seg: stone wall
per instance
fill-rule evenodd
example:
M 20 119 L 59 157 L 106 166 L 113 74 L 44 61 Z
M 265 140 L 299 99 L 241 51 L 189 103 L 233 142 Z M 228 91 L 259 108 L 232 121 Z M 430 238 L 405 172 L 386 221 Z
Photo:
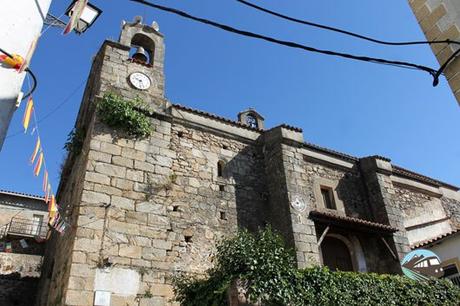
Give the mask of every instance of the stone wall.
M 400 185 L 395 187 L 395 195 L 398 204 L 403 212 L 404 226 L 406 229 L 410 245 L 414 245 L 418 243 L 450 232 L 458 227 L 458 222 L 460 215 L 460 201 L 438 194 L 430 193 L 426 191 L 411 189 Z
M 410 6 L 423 32 L 428 40 L 445 40 L 447 39 L 459 41 L 460 35 L 460 3 L 456 0 L 409 0 Z M 448 81 L 452 91 L 460 104 L 460 60 L 458 58 L 451 62 L 445 71 L 445 75 Z M 443 44 L 432 44 L 431 47 L 433 52 L 438 60 L 440 65 L 443 65 L 446 61 L 458 48 L 459 46 Z
M 40 275 L 40 271 L 42 263 L 42 256 L 7 253 L 0 253 L 0 305 L 5 305 L 12 306 L 16 305 L 21 306 L 26 306 L 33 305 L 37 287 Z

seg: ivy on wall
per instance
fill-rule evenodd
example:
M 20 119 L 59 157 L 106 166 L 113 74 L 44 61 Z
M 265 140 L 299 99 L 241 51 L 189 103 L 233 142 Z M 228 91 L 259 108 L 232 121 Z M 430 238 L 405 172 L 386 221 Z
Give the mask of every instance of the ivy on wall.
M 98 116 L 102 122 L 113 128 L 124 132 L 131 136 L 138 138 L 144 138 L 150 136 L 153 130 L 152 124 L 149 118 L 142 110 L 148 111 L 148 107 L 142 100 L 138 98 L 131 100 L 125 99 L 117 95 L 110 93 L 104 95 L 101 101 L 97 105 L 97 112 Z
M 245 286 L 246 298 L 253 302 L 258 302 L 264 305 L 446 305 L 457 305 L 460 300 L 460 289 L 447 280 L 432 279 L 426 282 L 417 282 L 403 276 L 395 275 L 381 275 L 373 273 L 333 272 L 325 268 L 316 267 L 300 270 L 296 268 L 293 251 L 287 250 L 281 237 L 268 228 L 254 235 L 246 231 L 240 231 L 235 237 L 226 239 L 219 243 L 215 260 L 215 267 L 207 271 L 206 277 L 200 278 L 184 275 L 177 276 L 174 281 L 176 298 L 181 304 L 189 306 L 227 305 L 228 291 L 236 279 Z

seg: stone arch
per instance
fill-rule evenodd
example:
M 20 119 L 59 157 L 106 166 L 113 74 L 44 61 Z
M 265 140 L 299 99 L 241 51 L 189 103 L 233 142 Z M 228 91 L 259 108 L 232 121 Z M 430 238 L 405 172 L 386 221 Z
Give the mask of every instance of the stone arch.
M 148 63 L 152 66 L 154 62 L 155 50 L 155 43 L 152 38 L 142 33 L 137 33 L 133 35 L 133 36 L 130 44 L 132 49 L 136 50 L 137 47 L 141 47 L 144 48 L 145 52 L 147 53 L 148 59 Z

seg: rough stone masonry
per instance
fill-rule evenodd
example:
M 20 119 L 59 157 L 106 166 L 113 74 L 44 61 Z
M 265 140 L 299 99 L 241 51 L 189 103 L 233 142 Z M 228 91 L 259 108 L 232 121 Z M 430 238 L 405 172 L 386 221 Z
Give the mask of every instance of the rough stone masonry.
M 163 35 L 153 28 L 136 22 L 124 24 L 119 42 L 105 41 L 94 61 L 75 127 L 87 130 L 82 152 L 70 154 L 65 164 L 58 193 L 58 199 L 71 226 L 64 236 L 53 235 L 48 244 L 37 301 L 38 305 L 175 305 L 171 280 L 176 273 L 182 272 L 200 275 L 213 264 L 213 254 L 216 243 L 221 237 L 232 234 L 242 227 L 252 230 L 269 225 L 281 233 L 296 252 L 298 267 L 325 263 L 329 251 L 324 246 L 327 241 L 335 241 L 348 250 L 352 270 L 385 273 L 400 273 L 399 259 L 407 252 L 412 242 L 405 227 L 410 220 L 417 220 L 418 224 L 432 224 L 431 215 L 415 207 L 434 200 L 449 218 L 446 222 L 450 229 L 460 225 L 458 188 L 392 165 L 389 159 L 377 156 L 361 159 L 306 143 L 300 129 L 285 125 L 263 130 L 263 117 L 251 109 L 241 113 L 237 122 L 172 103 L 164 98 L 163 60 L 164 56 Z M 95 112 L 96 102 L 108 91 L 127 98 L 140 97 L 156 111 L 149 116 L 155 131 L 146 139 L 133 139 L 101 123 Z M 132 72 L 143 72 L 153 83 L 147 90 L 138 90 L 128 81 Z M 148 62 L 136 61 L 129 53 L 141 45 L 148 55 Z

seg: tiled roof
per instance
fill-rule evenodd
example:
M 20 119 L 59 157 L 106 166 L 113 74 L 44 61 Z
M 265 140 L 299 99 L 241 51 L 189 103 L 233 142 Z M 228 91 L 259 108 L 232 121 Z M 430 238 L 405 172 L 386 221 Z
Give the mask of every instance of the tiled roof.
M 306 142 L 304 142 L 304 146 L 305 146 L 316 151 L 329 154 L 339 158 L 343 159 L 353 162 L 360 160 L 356 157 L 339 152 L 334 150 L 319 146 L 318 145 Z
M 194 109 L 178 104 L 173 104 L 173 107 L 189 112 L 204 116 L 205 117 L 209 118 L 229 124 L 241 127 L 247 129 L 261 132 L 264 130 L 257 128 L 255 128 L 237 121 L 232 120 L 206 112 L 199 110 Z
M 40 200 L 44 200 L 44 197 L 39 196 L 25 193 L 10 191 L 4 190 L 0 190 L 0 194 L 5 194 L 10 195 L 17 196 L 34 199 Z
M 329 221 L 334 221 L 341 224 L 348 225 L 354 227 L 363 227 L 379 231 L 388 232 L 395 232 L 399 230 L 388 225 L 357 218 L 340 215 L 336 213 L 327 211 L 320 211 L 314 210 L 310 212 L 310 217 L 313 219 L 321 219 Z
M 412 179 L 416 180 L 430 184 L 437 186 L 445 186 L 459 191 L 459 187 L 440 181 L 420 174 L 403 168 L 395 165 L 393 165 L 393 173 Z
M 439 242 L 444 239 L 449 237 L 455 234 L 460 232 L 460 230 L 458 229 L 456 229 L 452 231 L 451 232 L 442 234 L 438 236 L 421 242 L 415 244 L 411 246 L 411 249 L 414 249 L 430 245 L 434 243 Z

